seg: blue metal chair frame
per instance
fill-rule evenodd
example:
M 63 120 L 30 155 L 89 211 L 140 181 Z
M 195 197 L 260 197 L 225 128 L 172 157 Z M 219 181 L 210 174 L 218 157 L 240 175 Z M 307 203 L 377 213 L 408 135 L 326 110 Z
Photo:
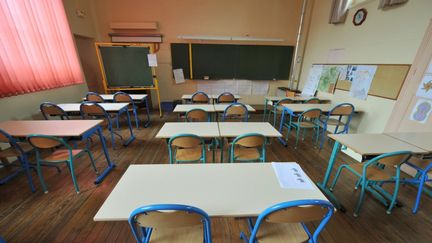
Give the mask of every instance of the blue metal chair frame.
M 290 98 L 284 98 L 278 101 L 274 105 L 273 109 L 271 109 L 269 110 L 269 114 L 268 118 L 269 120 L 272 112 L 273 114 L 273 126 L 276 126 L 277 114 L 278 109 L 282 106 L 279 104 L 282 104 L 289 101 L 292 103 L 294 103 L 294 100 Z
M 223 93 L 219 95 L 216 101 L 216 103 L 235 103 L 238 101 L 235 98 L 235 97 L 232 93 L 228 92 L 223 92 Z M 225 102 L 221 101 L 221 97 L 225 97 L 223 96 L 230 96 L 234 99 L 233 100 L 232 102 Z
M 92 167 L 98 176 L 99 173 L 95 165 L 94 159 L 91 153 L 88 149 L 84 149 L 79 153 L 75 155 L 72 154 L 73 149 L 70 145 L 66 143 L 63 139 L 51 136 L 35 134 L 27 135 L 27 140 L 36 150 L 37 171 L 44 193 L 48 193 L 47 187 L 45 183 L 41 168 L 41 164 L 50 164 L 65 163 L 70 171 L 72 179 L 76 192 L 79 193 L 79 187 L 76 178 L 74 170 L 74 164 L 73 166 L 74 159 L 80 156 L 84 153 L 87 153 L 91 161 Z M 49 140 L 54 141 L 60 145 L 65 147 L 68 151 L 68 155 L 69 155 L 67 160 L 54 160 L 46 161 L 41 158 L 40 151 L 41 147 L 33 143 L 32 140 L 34 138 L 41 138 Z M 49 148 L 56 147 L 53 146 Z
M 57 109 L 62 112 L 62 114 L 58 116 L 60 116 L 61 120 L 65 120 L 63 119 L 69 120 L 69 116 L 68 116 L 67 112 L 66 112 L 60 107 L 58 105 L 51 102 L 43 102 L 40 106 L 40 110 L 45 120 L 49 120 L 49 118 L 50 114 L 47 114 L 45 113 L 43 108 L 46 107 L 55 107 L 53 108 Z
M 169 160 L 170 164 L 178 163 L 182 163 L 197 162 L 206 163 L 206 145 L 204 139 L 194 134 L 177 134 L 173 136 L 168 140 L 168 144 Z M 177 160 L 175 159 L 177 150 L 173 148 L 173 143 L 175 139 L 186 137 L 199 139 L 201 142 L 201 157 L 197 160 L 184 160 L 186 161 L 181 160 Z
M 334 132 L 334 134 L 347 134 L 349 131 L 349 125 L 352 119 L 355 110 L 354 106 L 350 103 L 341 103 L 332 108 L 328 113 L 324 120 L 319 119 L 322 125 L 322 129 L 320 145 L 320 149 L 322 149 L 325 138 L 325 134 L 327 130 L 328 122 L 332 115 L 335 109 L 337 109 L 343 106 L 350 106 L 352 109 L 352 113 L 348 115 L 336 115 L 338 116 L 338 120 L 340 123 L 343 117 L 347 117 L 344 127 L 342 131 L 338 131 L 340 125 L 336 125 Z
M 172 204 L 157 204 L 155 205 L 150 205 L 141 207 L 134 210 L 129 217 L 128 221 L 131 228 L 133 234 L 135 238 L 138 243 L 148 243 L 150 240 L 153 228 L 146 228 L 138 226 L 136 221 L 136 217 L 142 214 L 146 214 L 151 212 L 171 210 L 178 211 L 183 211 L 189 213 L 199 214 L 202 218 L 203 228 L 203 237 L 205 243 L 212 243 L 211 234 L 211 223 L 210 218 L 206 212 L 196 207 L 186 205 Z
M 15 177 L 21 172 L 25 172 L 30 188 L 32 192 L 35 192 L 35 188 L 32 179 L 27 153 L 25 153 L 14 138 L 4 131 L 0 129 L 0 134 L 6 138 L 7 138 L 10 145 L 13 149 L 19 153 L 19 155 L 17 158 L 20 163 L 22 168 L 19 169 L 12 173 L 12 174 L 0 179 L 0 185 L 6 183 Z
M 296 129 L 296 137 L 295 148 L 297 148 L 299 136 L 300 136 L 300 131 L 303 127 L 303 140 L 305 135 L 305 130 L 306 128 L 301 126 L 301 122 L 303 122 L 308 121 L 307 118 L 305 115 L 310 112 L 315 111 L 319 111 L 320 115 L 316 118 L 312 120 L 309 121 L 310 122 L 314 123 L 315 126 L 307 129 L 313 129 L 316 135 L 315 142 L 316 143 L 318 143 L 318 139 L 320 132 L 319 116 L 323 113 L 322 112 L 319 108 L 315 108 L 309 109 L 297 115 L 295 114 L 291 111 L 286 108 L 284 108 L 282 114 L 281 122 L 279 131 L 282 133 L 284 127 L 287 128 L 287 133 L 285 141 L 282 142 L 286 146 L 292 128 Z M 289 115 L 289 119 L 286 123 L 285 121 L 285 117 L 286 117 L 285 113 Z M 279 138 L 280 142 L 283 139 Z M 297 120 L 293 119 L 297 117 Z
M 298 200 L 292 201 L 284 202 L 277 204 L 266 209 L 260 214 L 254 225 L 252 218 L 248 218 L 248 227 L 251 234 L 249 239 L 244 232 L 241 232 L 240 237 L 242 239 L 247 243 L 259 243 L 256 237 L 261 224 L 263 223 L 268 216 L 277 211 L 295 207 L 308 206 L 320 206 L 327 209 L 327 212 L 316 229 L 313 234 L 309 230 L 304 222 L 300 222 L 307 235 L 309 236 L 309 243 L 317 243 L 319 235 L 331 218 L 333 214 L 334 210 L 333 206 L 330 202 L 322 200 Z
M 126 92 L 118 91 L 120 92 L 116 92 L 113 96 L 113 101 L 116 102 L 117 102 L 116 97 L 119 96 L 125 96 L 129 98 L 129 101 L 128 101 L 132 107 L 132 110 L 135 120 L 137 130 L 139 128 L 139 124 L 140 120 L 138 116 L 137 109 L 137 108 L 132 98 L 129 94 L 125 93 Z M 118 116 L 116 120 L 117 126 L 118 129 L 119 127 L 119 118 Z M 122 102 L 124 101 L 120 101 L 118 102 Z M 148 108 L 147 106 L 146 109 Z
M 225 121 L 226 119 L 230 119 L 229 114 L 227 114 L 230 108 L 231 109 L 233 107 L 242 107 L 244 111 L 244 117 L 240 120 L 243 122 L 247 122 L 248 120 L 249 115 L 248 110 L 246 106 L 247 105 L 241 104 L 243 103 L 239 103 L 235 102 L 237 103 L 232 103 L 225 108 L 227 109 L 225 109 L 222 117 L 222 121 Z
M 236 162 L 255 162 L 257 161 L 262 162 L 266 162 L 266 150 L 267 138 L 263 135 L 259 133 L 247 133 L 249 134 L 244 134 L 236 137 L 231 144 L 230 148 L 229 149 L 229 160 L 231 163 Z M 258 159 L 253 161 L 247 160 L 243 160 L 235 158 L 235 147 L 238 142 L 243 139 L 247 138 L 250 137 L 259 137 L 263 139 L 263 143 L 261 149 L 259 150 L 258 151 L 260 155 Z
M 360 209 L 364 199 L 365 192 L 366 190 L 370 192 L 381 202 L 388 207 L 387 214 L 391 214 L 391 211 L 397 203 L 397 198 L 399 187 L 401 183 L 400 173 L 400 169 L 401 165 L 407 161 L 411 156 L 411 151 L 398 151 L 380 155 L 364 163 L 361 174 L 351 168 L 349 164 L 344 164 L 339 167 L 336 173 L 332 184 L 329 189 L 332 192 L 336 184 L 343 169 L 345 168 L 347 169 L 359 178 L 356 187 L 361 186 L 361 190 L 359 198 L 354 213 L 355 218 L 359 215 Z M 399 156 L 402 155 L 407 155 L 403 160 L 396 164 L 396 175 L 389 180 L 372 180 L 367 178 L 367 169 L 372 166 L 373 166 L 379 169 L 383 169 L 385 165 L 379 162 L 381 160 L 390 157 L 395 156 Z M 377 184 L 390 183 L 395 183 L 393 195 L 391 195 Z M 386 199 L 390 200 L 390 204 L 387 203 Z
M 208 101 L 207 103 L 210 103 L 210 99 L 208 95 L 209 94 L 205 94 L 207 93 L 200 91 L 195 92 L 193 95 L 192 93 L 191 99 L 191 103 L 194 103 L 194 97 L 197 95 L 201 94 L 207 97 Z

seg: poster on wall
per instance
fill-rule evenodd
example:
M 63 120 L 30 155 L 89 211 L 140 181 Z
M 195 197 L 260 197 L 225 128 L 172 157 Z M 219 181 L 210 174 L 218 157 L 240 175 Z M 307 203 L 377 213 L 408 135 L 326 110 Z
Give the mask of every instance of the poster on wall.
M 343 80 L 346 80 L 352 82 L 356 74 L 357 68 L 359 66 L 355 65 L 348 65 L 346 70 L 346 74 Z
M 429 99 L 432 99 L 432 74 L 428 74 L 426 73 L 420 83 L 415 96 Z
M 432 101 L 423 99 L 419 99 L 415 105 L 412 111 L 410 116 L 410 120 L 411 120 L 422 123 L 426 123 L 432 110 Z
M 337 66 L 325 66 L 322 70 L 318 86 L 318 90 L 322 92 L 330 93 L 334 93 L 334 92 L 339 75 L 339 71 Z
M 311 69 L 310 67 L 308 78 L 304 87 L 301 94 L 305 96 L 313 96 L 315 93 L 316 92 L 323 68 L 323 65 L 312 65 Z
M 355 72 L 355 76 L 353 77 L 351 86 L 350 91 L 350 96 L 358 99 L 365 100 L 366 100 L 373 79 L 378 66 L 374 65 L 358 65 L 356 68 Z

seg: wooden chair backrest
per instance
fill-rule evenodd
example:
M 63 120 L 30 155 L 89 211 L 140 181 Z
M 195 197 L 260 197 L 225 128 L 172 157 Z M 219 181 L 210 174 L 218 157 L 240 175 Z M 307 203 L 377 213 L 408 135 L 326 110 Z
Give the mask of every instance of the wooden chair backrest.
M 9 143 L 9 139 L 6 135 L 1 132 L 0 133 L 0 142 L 5 143 Z
M 55 139 L 47 137 L 29 137 L 28 140 L 34 147 L 42 149 L 46 149 L 53 148 L 62 144 L 61 142 Z
M 308 104 L 319 104 L 320 102 L 321 101 L 317 98 L 312 98 L 307 100 L 303 103 Z
M 321 114 L 321 110 L 317 109 L 314 109 L 306 111 L 302 114 L 303 117 L 312 119 L 319 118 L 319 117 Z
M 341 105 L 343 106 L 339 106 L 335 108 L 334 108 L 330 115 L 351 115 L 353 112 L 353 107 L 349 105 Z
M 300 206 L 287 208 L 276 211 L 272 213 L 265 218 L 266 222 L 275 223 L 294 223 L 305 222 L 316 221 L 320 220 L 325 216 L 329 209 L 316 205 L 309 205 L 307 206 Z
M 242 116 L 246 115 L 247 111 L 244 107 L 240 105 L 236 106 L 235 105 L 233 106 L 228 107 L 226 111 L 226 115 L 233 116 L 231 115 L 238 116 Z
M 290 104 L 294 103 L 294 100 L 287 98 L 285 98 L 281 100 L 277 103 L 279 106 L 285 104 Z
M 87 94 L 86 98 L 87 100 L 88 101 L 101 103 L 105 101 L 104 100 L 100 95 L 96 94 Z
M 130 95 L 126 94 L 117 94 L 115 95 L 114 96 L 114 102 L 115 102 L 132 103 L 133 101 L 133 100 Z
M 196 137 L 191 137 L 185 136 L 183 137 L 178 137 L 173 140 L 172 141 L 172 145 L 175 146 L 183 148 L 193 148 L 201 145 L 202 144 L 200 139 Z
M 231 103 L 235 102 L 235 96 L 233 94 L 229 93 L 225 93 L 220 96 L 219 95 L 218 102 L 221 103 Z
M 65 115 L 64 111 L 59 107 L 55 105 L 42 105 L 41 108 L 41 110 L 44 114 L 49 115 Z
M 99 106 L 92 104 L 84 104 L 80 106 L 82 107 L 81 108 L 82 112 L 86 114 L 86 115 L 95 116 L 105 116 L 105 112 L 103 108 Z
M 259 136 L 246 136 L 248 137 L 244 137 L 236 141 L 236 144 L 245 147 L 254 148 L 263 146 L 265 142 L 265 137 Z
M 399 165 L 405 162 L 409 159 L 410 155 L 408 154 L 398 154 L 396 155 L 390 156 L 379 159 L 378 162 L 387 166 L 391 167 Z
M 192 103 L 209 103 L 209 97 L 202 93 L 197 93 L 192 96 Z
M 141 214 L 136 217 L 136 221 L 138 225 L 142 227 L 161 228 L 175 228 L 191 226 L 195 226 L 202 225 L 202 216 L 198 214 L 192 212 L 180 211 L 152 211 L 154 212 L 149 212 Z
M 196 110 L 192 110 L 188 112 L 187 112 L 186 116 L 186 120 L 192 122 L 204 122 L 208 121 L 208 115 L 206 111 L 198 109 L 194 109 Z

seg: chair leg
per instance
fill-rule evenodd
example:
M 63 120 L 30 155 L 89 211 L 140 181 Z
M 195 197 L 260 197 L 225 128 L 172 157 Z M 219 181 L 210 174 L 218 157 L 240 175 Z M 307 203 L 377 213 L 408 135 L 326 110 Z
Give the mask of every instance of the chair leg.
M 426 171 L 424 171 L 420 177 L 420 181 L 419 183 L 418 190 L 415 203 L 413 208 L 412 211 L 413 214 L 417 213 L 419 206 L 423 189 L 423 187 L 428 177 Z
M 399 189 L 400 184 L 399 175 L 396 177 L 398 177 L 396 183 L 395 182 L 395 187 L 392 199 L 389 207 L 386 212 L 387 214 L 391 214 L 391 211 L 397 203 L 397 197 Z
M 139 118 L 137 112 L 137 110 L 135 109 L 133 109 L 133 113 L 135 118 L 136 127 L 138 130 L 139 126 Z
M 369 182 L 364 178 L 361 180 L 363 181 L 362 184 L 360 196 L 358 201 L 353 215 L 355 216 L 353 217 L 358 217 L 359 215 L 360 209 L 362 204 L 364 200 L 365 193 L 366 187 L 367 187 Z
M 28 181 L 30 187 L 32 192 L 35 192 L 35 188 L 33 184 L 31 173 L 28 161 L 24 158 L 18 157 L 18 159 L 20 162 L 25 171 Z
M 347 165 L 343 165 L 339 167 L 336 174 L 335 173 L 335 177 L 329 189 L 331 191 L 333 191 L 336 184 L 343 169 L 347 167 Z
M 68 163 L 68 167 L 70 171 L 73 183 L 77 194 L 80 192 L 79 189 L 76 178 L 74 171 L 73 162 L 73 160 L 71 160 L 66 163 Z
M 38 175 L 42 188 L 44 192 L 44 193 L 48 193 L 48 191 L 45 183 L 44 180 L 41 168 L 40 161 L 37 161 L 37 165 L 36 167 Z
M 99 175 L 99 171 L 97 169 L 95 165 L 95 163 L 92 153 L 88 150 L 86 149 L 85 151 L 88 155 L 90 159 L 93 170 L 95 171 L 97 175 Z
M 321 132 L 321 133 L 320 150 L 321 148 L 322 150 L 325 138 L 325 134 L 326 130 L 327 130 L 325 125 L 324 124 Z
M 296 138 L 295 149 L 297 149 L 299 137 L 300 136 L 300 132 L 301 128 L 299 127 L 297 128 L 296 129 Z

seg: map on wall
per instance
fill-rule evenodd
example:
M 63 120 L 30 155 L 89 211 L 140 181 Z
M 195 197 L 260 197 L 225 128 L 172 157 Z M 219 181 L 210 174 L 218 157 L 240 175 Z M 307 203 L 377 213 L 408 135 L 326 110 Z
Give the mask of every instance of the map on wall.
M 364 100 L 366 100 L 373 79 L 378 66 L 374 65 L 358 65 L 356 68 L 355 75 L 352 80 L 352 84 L 350 90 L 350 96 L 356 98 Z
M 334 93 L 335 87 L 336 87 L 336 83 L 339 77 L 339 68 L 336 66 L 325 66 L 322 71 L 320 79 L 318 86 L 318 90 L 322 92 L 333 93 Z

